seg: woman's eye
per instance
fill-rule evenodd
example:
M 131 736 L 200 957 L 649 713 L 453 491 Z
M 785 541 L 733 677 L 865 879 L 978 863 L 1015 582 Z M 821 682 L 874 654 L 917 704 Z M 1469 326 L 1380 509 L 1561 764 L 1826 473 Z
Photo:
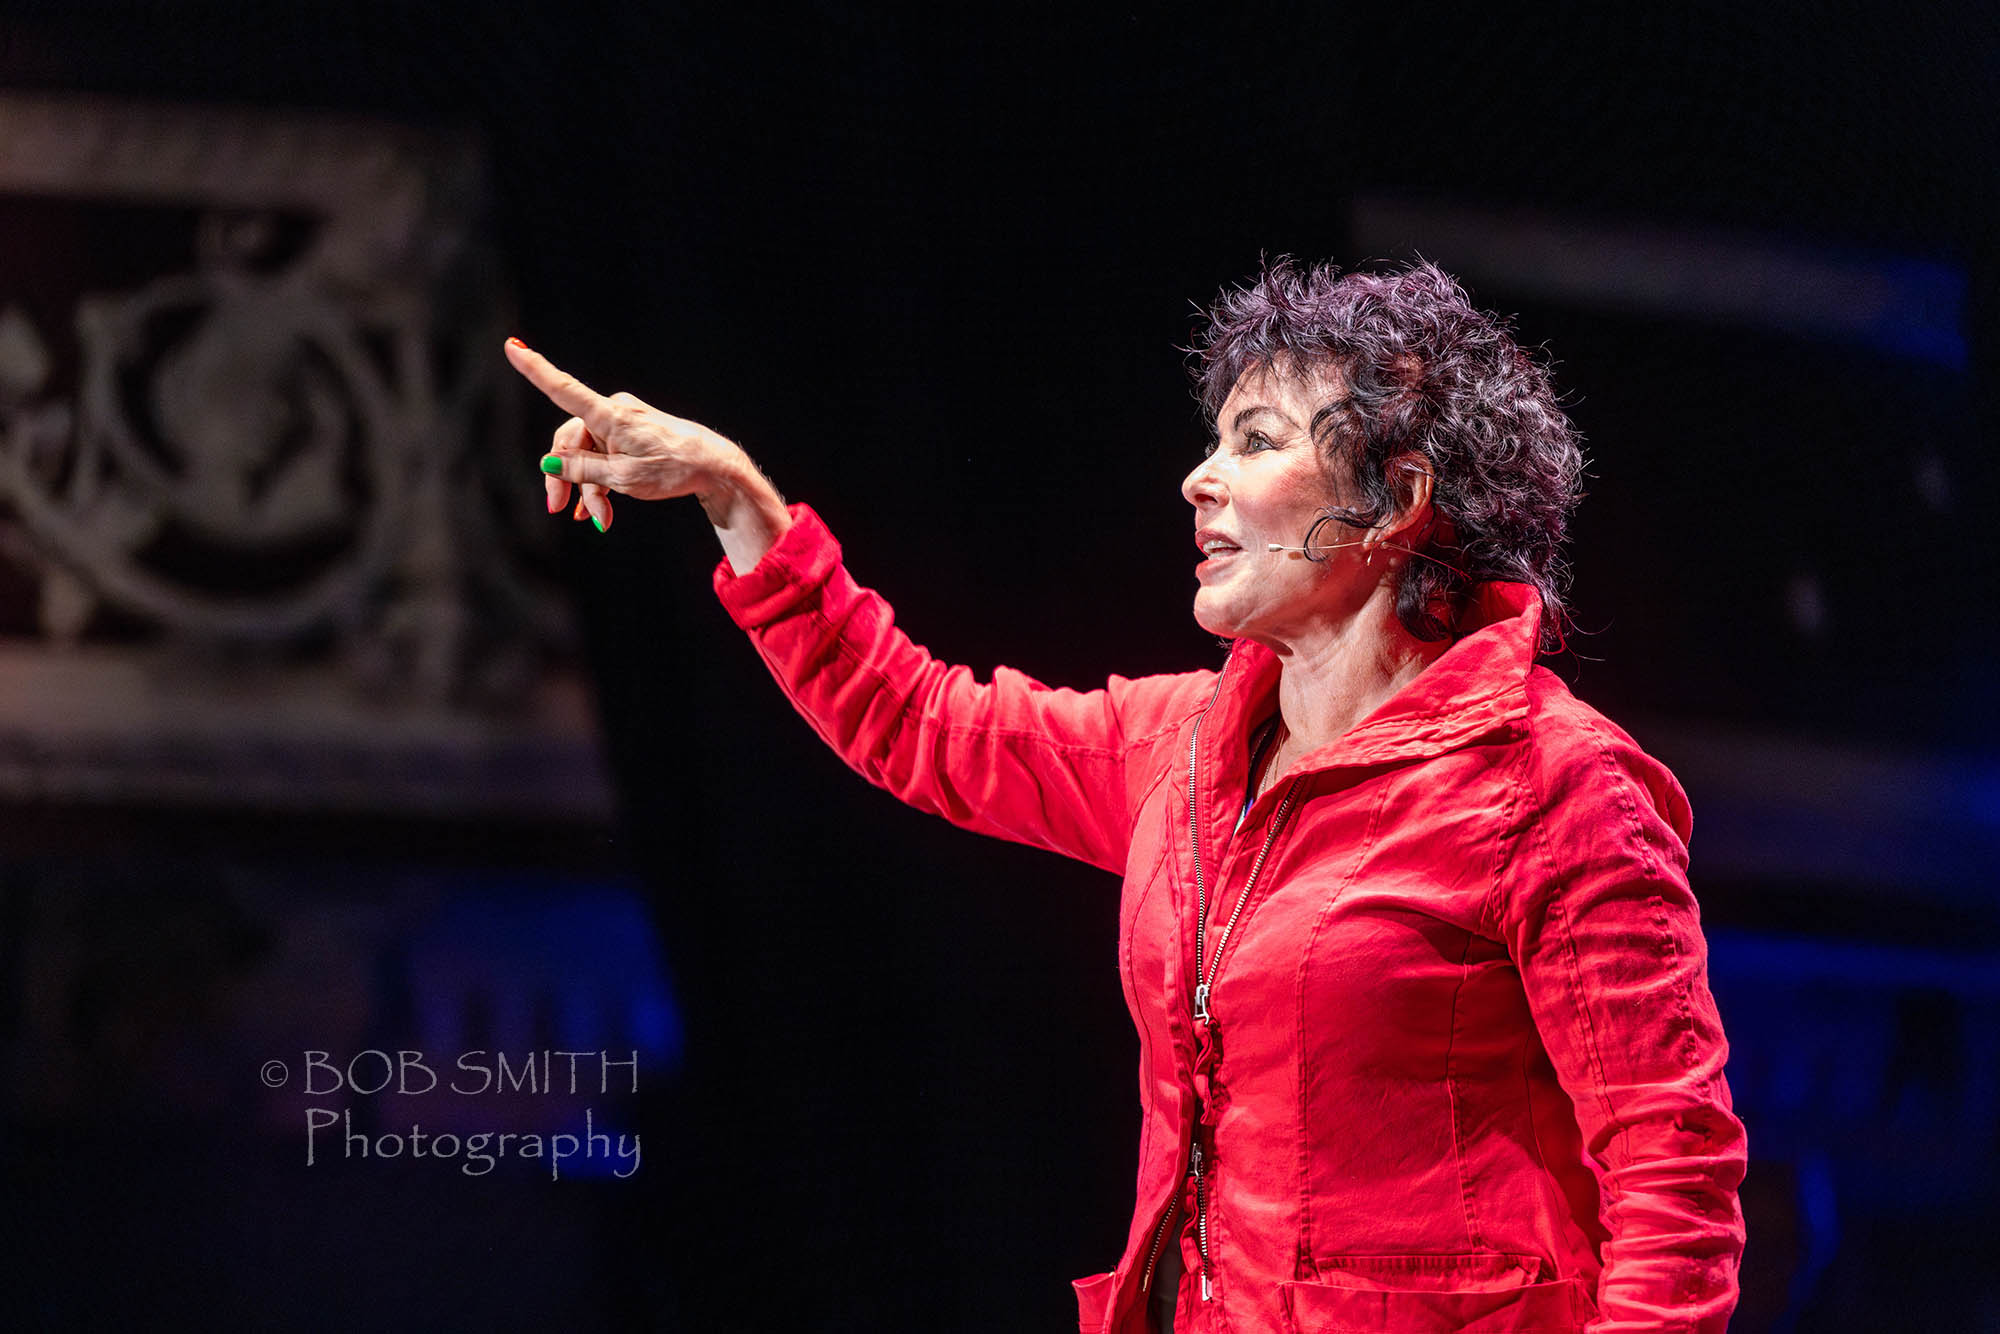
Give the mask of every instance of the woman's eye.
M 1244 438 L 1237 452 L 1241 454 L 1276 448 L 1276 444 L 1260 432 L 1252 432 Z M 1210 440 L 1205 447 L 1203 453 L 1203 459 L 1212 457 L 1222 445 L 1219 438 Z

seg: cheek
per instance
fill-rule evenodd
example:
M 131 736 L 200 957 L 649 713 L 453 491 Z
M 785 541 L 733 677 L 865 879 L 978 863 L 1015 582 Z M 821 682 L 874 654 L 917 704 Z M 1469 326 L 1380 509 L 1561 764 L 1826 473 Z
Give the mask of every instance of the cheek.
M 1334 499 L 1316 469 L 1295 468 L 1274 482 L 1270 492 L 1267 511 L 1275 521 L 1308 525 L 1333 503 Z
M 1336 498 L 1320 468 L 1316 465 L 1298 470 L 1286 478 L 1286 491 L 1300 504 L 1316 508 L 1322 508 L 1332 504 Z

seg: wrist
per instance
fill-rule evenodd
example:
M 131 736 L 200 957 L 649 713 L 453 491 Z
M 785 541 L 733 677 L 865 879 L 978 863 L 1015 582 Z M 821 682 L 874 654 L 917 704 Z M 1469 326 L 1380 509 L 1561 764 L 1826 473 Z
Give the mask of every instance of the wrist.
M 736 574 L 746 573 L 791 525 L 791 517 L 780 494 L 753 461 L 739 451 L 730 465 L 717 471 L 713 483 L 696 494 L 698 500 L 711 523 Z
M 760 518 L 766 519 L 785 513 L 785 502 L 765 477 L 745 460 L 743 464 L 716 478 L 708 487 L 697 493 L 697 498 L 709 520 L 717 528 L 723 530 L 736 528 Z

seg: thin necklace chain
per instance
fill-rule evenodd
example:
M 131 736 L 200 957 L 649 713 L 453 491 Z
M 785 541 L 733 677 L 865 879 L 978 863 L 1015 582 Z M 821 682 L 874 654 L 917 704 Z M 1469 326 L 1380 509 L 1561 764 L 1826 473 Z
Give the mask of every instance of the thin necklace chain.
M 1268 730 L 1256 748 L 1252 758 L 1252 770 L 1249 776 L 1249 802 L 1253 802 L 1269 785 L 1270 777 L 1280 771 L 1277 761 L 1279 753 L 1291 736 L 1280 713 L 1267 726 Z

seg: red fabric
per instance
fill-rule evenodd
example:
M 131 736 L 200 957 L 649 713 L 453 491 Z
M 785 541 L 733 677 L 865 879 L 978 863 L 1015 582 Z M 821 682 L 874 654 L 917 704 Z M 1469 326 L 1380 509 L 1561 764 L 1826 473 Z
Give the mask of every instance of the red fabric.
M 833 538 L 809 507 L 793 506 L 794 526 L 748 574 L 717 568 L 716 590 L 801 714 L 859 773 L 902 799 L 970 829 L 1072 856 L 1124 875 L 1119 952 L 1125 995 L 1140 1036 L 1141 1154 L 1129 1241 L 1114 1271 L 1077 1282 L 1082 1330 L 1144 1334 L 1148 1253 L 1199 1143 L 1206 1172 L 1209 1298 L 1192 1222 L 1175 1227 L 1185 1266 L 1175 1331 L 1721 1331 L 1736 1300 L 1746 1139 L 1723 1074 L 1727 1047 L 1706 982 L 1705 945 L 1685 872 L 1690 809 L 1673 775 L 1534 661 L 1541 604 L 1527 585 L 1484 584 L 1453 647 L 1340 740 L 1302 759 L 1260 796 L 1239 830 L 1251 730 L 1275 708 L 1278 662 L 1266 648 L 1238 640 L 1222 670 L 1110 681 L 1101 691 L 1054 690 L 1003 667 L 987 682 L 934 660 L 895 627 L 888 603 L 850 578 Z M 1197 846 L 1208 900 L 1210 953 L 1265 845 L 1254 891 L 1224 945 L 1205 1028 L 1193 1020 Z

